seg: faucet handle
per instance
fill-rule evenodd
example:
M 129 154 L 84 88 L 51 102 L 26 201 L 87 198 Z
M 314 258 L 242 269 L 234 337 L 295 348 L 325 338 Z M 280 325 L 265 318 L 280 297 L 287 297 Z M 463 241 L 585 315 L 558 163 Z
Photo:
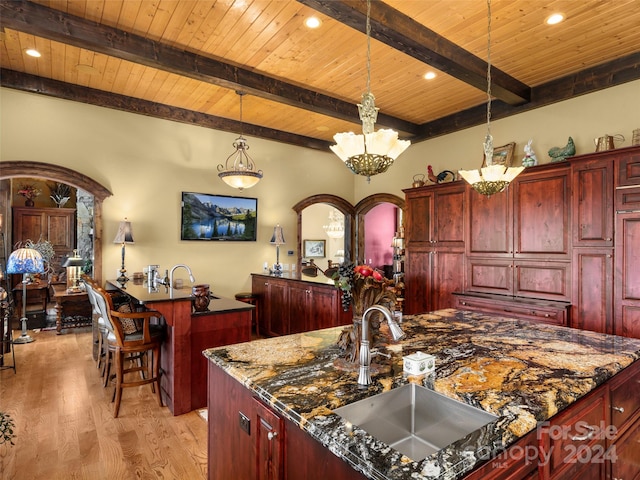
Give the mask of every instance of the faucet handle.
M 385 357 L 388 359 L 392 358 L 391 357 L 391 354 L 382 352 L 377 349 L 372 349 L 370 353 L 371 356 L 375 356 L 377 355 Z

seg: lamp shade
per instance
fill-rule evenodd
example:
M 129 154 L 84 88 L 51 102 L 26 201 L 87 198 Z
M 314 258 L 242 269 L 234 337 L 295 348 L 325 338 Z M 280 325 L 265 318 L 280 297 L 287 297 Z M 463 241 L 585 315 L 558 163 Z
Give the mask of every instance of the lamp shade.
M 20 248 L 12 252 L 7 262 L 7 274 L 19 274 L 44 273 L 44 262 L 41 254 L 37 250 L 30 248 Z
M 281 245 L 285 243 L 285 240 L 283 234 L 283 230 L 282 228 L 279 224 L 274 227 L 273 235 L 270 241 L 271 244 L 277 245 Z
M 122 244 L 124 243 L 129 244 L 135 244 L 133 237 L 132 232 L 131 222 L 127 221 L 125 217 L 125 220 L 120 222 L 116 236 L 113 243 Z

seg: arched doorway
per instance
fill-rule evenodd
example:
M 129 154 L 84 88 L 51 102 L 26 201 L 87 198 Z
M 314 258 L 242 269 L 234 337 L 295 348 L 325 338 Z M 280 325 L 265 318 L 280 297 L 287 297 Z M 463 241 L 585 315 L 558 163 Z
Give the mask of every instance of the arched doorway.
M 112 194 L 109 190 L 92 179 L 80 173 L 62 166 L 38 162 L 24 161 L 9 161 L 0 163 L 0 179 L 4 179 L 24 177 L 36 177 L 64 183 L 91 193 L 94 197 L 94 277 L 97 281 L 102 282 L 102 202 Z

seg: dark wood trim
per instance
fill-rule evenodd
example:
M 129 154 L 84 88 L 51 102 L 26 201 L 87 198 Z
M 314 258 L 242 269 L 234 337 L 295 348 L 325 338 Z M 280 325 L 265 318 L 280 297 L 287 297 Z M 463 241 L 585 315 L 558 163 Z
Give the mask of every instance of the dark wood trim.
M 94 254 L 93 264 L 94 278 L 97 282 L 101 282 L 102 276 L 102 202 L 112 194 L 108 189 L 92 179 L 76 171 L 61 166 L 46 163 L 26 161 L 8 161 L 0 163 L 0 179 L 28 177 L 42 178 L 67 184 L 91 193 L 94 197 L 94 232 L 93 236 Z
M 176 48 L 111 27 L 100 24 L 25 0 L 1 0 L 0 5 L 0 26 L 97 52 L 233 90 L 239 89 L 256 96 L 355 123 L 361 123 L 354 104 L 269 77 L 252 71 Z M 417 133 L 419 128 L 416 124 L 381 113 L 377 116 L 379 124 L 412 134 Z
M 469 52 L 397 10 L 382 2 L 371 2 L 371 36 L 376 39 L 457 79 L 483 91 L 487 91 L 487 62 Z M 299 2 L 357 30 L 365 33 L 366 17 L 366 3 L 361 0 L 298 0 Z M 513 105 L 529 102 L 531 97 L 531 90 L 529 86 L 504 72 L 492 66 L 492 91 L 495 97 Z

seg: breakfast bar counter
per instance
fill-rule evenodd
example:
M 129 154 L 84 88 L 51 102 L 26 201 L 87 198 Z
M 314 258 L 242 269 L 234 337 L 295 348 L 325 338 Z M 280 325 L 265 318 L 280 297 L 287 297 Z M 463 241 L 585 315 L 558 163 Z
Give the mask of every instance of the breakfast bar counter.
M 235 478 L 261 478 L 254 469 L 282 469 L 286 478 L 441 479 L 461 479 L 524 440 L 533 439 L 530 443 L 536 454 L 515 478 L 571 478 L 582 467 L 611 469 L 610 458 L 603 464 L 555 461 L 555 437 L 548 437 L 555 418 L 570 424 L 567 413 L 584 404 L 579 411 L 603 416 L 599 424 L 618 425 L 611 436 L 587 435 L 590 452 L 610 449 L 618 433 L 633 437 L 632 450 L 640 439 L 640 399 L 640 340 L 451 309 L 434 312 L 404 317 L 402 328 L 407 336 L 395 345 L 384 338 L 374 347 L 391 357 L 373 357 L 379 371 L 372 375 L 372 384 L 364 388 L 357 386 L 357 372 L 336 368 L 335 360 L 342 355 L 336 341 L 344 328 L 339 327 L 209 349 L 203 353 L 209 360 L 209 478 L 229 478 L 223 458 L 238 458 L 233 464 Z M 446 396 L 493 414 L 497 419 L 421 460 L 409 458 L 334 413 L 335 409 L 409 383 L 418 383 Z M 420 351 L 436 356 L 436 371 L 426 376 L 409 376 L 403 372 L 402 357 Z M 613 405 L 614 386 L 629 375 L 633 375 L 624 389 L 628 404 L 619 421 L 612 415 L 624 408 Z M 619 465 L 624 465 L 626 448 L 621 444 Z M 550 460 L 542 466 L 538 457 Z M 494 474 L 472 478 L 495 478 Z M 640 470 L 640 463 L 630 466 Z
M 205 349 L 217 346 L 241 342 L 248 342 L 251 338 L 251 322 L 253 306 L 231 299 L 212 296 L 207 311 L 193 313 L 191 288 L 175 289 L 160 285 L 152 289 L 145 284 L 136 284 L 129 281 L 124 286 L 115 280 L 108 280 L 106 289 L 116 290 L 130 297 L 137 303 L 161 313 L 167 327 L 166 336 L 163 342 L 161 354 L 161 384 L 163 401 L 174 415 L 180 415 L 207 406 L 207 363 L 200 353 Z

